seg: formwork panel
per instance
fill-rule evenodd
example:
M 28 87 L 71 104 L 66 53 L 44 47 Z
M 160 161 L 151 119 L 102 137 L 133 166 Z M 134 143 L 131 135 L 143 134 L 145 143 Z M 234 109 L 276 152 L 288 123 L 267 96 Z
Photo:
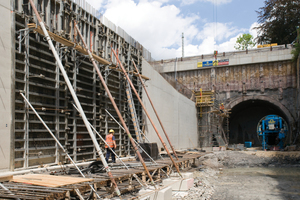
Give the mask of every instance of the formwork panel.
M 13 25 L 15 29 L 15 72 L 15 118 L 14 143 L 15 149 L 14 164 L 15 168 L 23 168 L 50 163 L 67 162 L 54 140 L 19 94 L 22 91 L 54 134 L 68 151 L 75 161 L 95 159 L 97 155 L 92 141 L 80 115 L 73 106 L 73 99 L 66 85 L 63 77 L 56 63 L 55 59 L 44 36 L 27 29 L 28 23 L 36 23 L 36 19 L 33 15 L 28 0 L 22 2 L 16 0 L 14 5 L 15 13 L 15 20 Z M 94 53 L 116 64 L 116 60 L 111 51 L 111 46 L 117 51 L 120 59 L 127 71 L 133 70 L 131 59 L 134 59 L 141 73 L 141 46 L 138 50 L 134 42 L 128 43 L 114 31 L 103 24 L 91 14 L 73 2 L 40 0 L 35 2 L 48 30 L 73 42 L 81 42 L 78 36 L 74 31 L 73 19 L 78 19 L 79 27 L 85 41 Z M 104 138 L 110 128 L 116 130 L 117 153 L 122 156 L 132 153 L 127 134 L 119 126 L 108 114 L 105 109 L 120 123 L 119 119 L 103 87 L 93 66 L 87 56 L 53 41 L 55 47 L 88 120 Z M 128 110 L 125 92 L 125 83 L 123 74 L 107 66 L 99 65 L 102 74 L 131 133 L 135 139 L 135 136 Z M 142 109 L 134 95 L 138 119 L 142 125 Z M 133 83 L 141 96 L 141 88 L 137 77 L 132 77 Z M 97 137 L 102 149 L 104 150 L 104 143 Z

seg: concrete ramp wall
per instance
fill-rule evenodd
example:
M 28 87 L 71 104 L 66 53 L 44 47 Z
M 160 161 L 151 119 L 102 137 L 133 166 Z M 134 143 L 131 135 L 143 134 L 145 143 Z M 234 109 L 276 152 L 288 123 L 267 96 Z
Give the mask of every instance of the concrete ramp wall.
M 186 97 L 181 94 L 176 90 L 155 70 L 152 67 L 147 61 L 143 59 L 142 67 L 143 71 L 142 74 L 150 78 L 150 80 L 146 82 L 147 90 L 154 105 L 162 122 L 165 129 L 175 149 L 181 149 L 197 147 L 198 143 L 196 107 L 194 102 L 190 100 Z M 149 101 L 144 91 L 143 92 L 143 101 L 151 117 L 163 139 L 169 148 L 170 147 L 166 138 L 157 119 Z M 157 142 L 159 148 L 163 146 L 158 137 L 155 131 L 145 113 L 143 117 L 146 121 L 146 135 L 151 142 Z

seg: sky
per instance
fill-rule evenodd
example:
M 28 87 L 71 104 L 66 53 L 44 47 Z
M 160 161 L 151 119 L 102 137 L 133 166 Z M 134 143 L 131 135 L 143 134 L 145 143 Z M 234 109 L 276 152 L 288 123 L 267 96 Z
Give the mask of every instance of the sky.
M 213 54 L 214 50 L 221 52 L 235 51 L 234 46 L 238 37 L 244 33 L 249 33 L 256 37 L 258 32 L 252 28 L 258 26 L 256 12 L 259 8 L 264 6 L 264 0 L 168 0 L 85 0 L 92 6 L 112 22 L 124 30 L 132 37 L 146 48 L 150 52 L 153 59 L 158 60 L 182 57 L 182 33 L 184 33 L 184 57 L 206 54 Z

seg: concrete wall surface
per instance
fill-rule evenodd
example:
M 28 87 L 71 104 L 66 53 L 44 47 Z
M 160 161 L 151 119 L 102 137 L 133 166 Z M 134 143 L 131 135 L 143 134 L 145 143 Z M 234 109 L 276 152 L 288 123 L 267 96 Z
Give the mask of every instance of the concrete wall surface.
M 205 62 L 214 60 L 213 55 L 191 57 L 180 59 L 173 59 L 153 62 L 153 67 L 161 73 L 164 78 L 173 84 L 174 77 L 189 90 L 200 91 L 200 89 L 205 92 L 214 91 L 211 96 L 214 100 L 211 105 L 205 105 L 201 107 L 202 112 L 199 105 L 199 114 L 203 112 L 203 116 L 198 119 L 199 131 L 199 139 L 201 147 L 206 146 L 217 145 L 213 138 L 223 132 L 213 127 L 221 126 L 230 144 L 236 144 L 251 141 L 254 146 L 262 145 L 260 139 L 257 135 L 257 125 L 264 116 L 274 114 L 281 116 L 288 123 L 288 133 L 286 137 L 286 144 L 292 144 L 297 137 L 297 133 L 299 129 L 299 99 L 297 96 L 297 88 L 299 88 L 299 68 L 292 62 L 291 45 L 283 45 L 272 48 L 252 49 L 247 52 L 243 51 L 233 52 L 227 52 L 218 55 L 218 60 L 227 59 L 219 66 L 211 67 L 212 63 Z M 219 110 L 219 103 L 224 103 L 226 109 L 231 109 L 229 118 L 222 119 L 215 115 L 210 114 L 210 110 Z M 199 66 L 203 67 L 196 66 L 200 62 Z
M 198 144 L 197 121 L 196 110 L 195 103 L 186 97 L 181 94 L 170 85 L 147 61 L 143 59 L 142 68 L 143 66 L 143 75 L 144 75 L 150 78 L 150 80 L 146 82 L 147 90 L 151 99 L 174 148 L 179 149 L 192 148 Z M 170 147 L 161 128 L 149 101 L 144 91 L 143 92 L 143 101 L 155 125 L 168 147 Z M 149 120 L 146 116 L 143 116 L 146 121 L 146 135 L 151 142 L 157 142 L 158 146 L 163 147 L 153 128 Z
M 10 152 L 11 146 L 12 110 L 11 105 L 11 100 L 12 78 L 12 42 L 11 38 L 12 33 L 11 32 L 12 28 L 11 25 L 12 19 L 12 15 L 10 11 L 10 1 L 0 1 L 0 10 L 1 16 L 0 25 L 1 29 L 0 40 L 0 61 L 1 59 L 0 68 L 1 75 L 0 80 L 0 139 L 0 170 L 8 170 L 10 162 L 11 150 Z
M 224 54 L 220 53 L 217 57 L 217 60 L 224 60 L 228 59 L 229 63 L 227 66 L 240 65 L 271 62 L 290 60 L 292 59 L 291 49 L 292 51 L 292 45 L 287 45 L 287 47 L 284 45 L 280 45 L 271 48 L 269 47 L 252 49 L 247 51 L 224 52 Z M 175 59 L 171 59 L 167 60 L 152 62 L 156 69 L 162 73 L 165 73 L 177 71 L 184 71 L 195 70 L 205 68 L 212 68 L 210 67 L 197 67 L 198 62 L 212 61 L 215 60 L 214 55 L 210 54 L 211 55 L 198 56 L 182 58 L 177 60 L 177 64 L 175 67 Z M 216 67 L 223 67 L 221 65 Z

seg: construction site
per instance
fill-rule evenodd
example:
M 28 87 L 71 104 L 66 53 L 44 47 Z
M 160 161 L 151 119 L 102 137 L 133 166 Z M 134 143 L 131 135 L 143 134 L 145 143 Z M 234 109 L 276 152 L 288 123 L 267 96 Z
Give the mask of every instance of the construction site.
M 225 52 L 155 61 L 145 47 L 83 0 L 1 0 L 0 5 L 1 42 L 0 53 L 1 62 L 0 87 L 0 150 L 0 199 L 159 199 L 163 200 L 180 199 L 300 199 L 300 130 L 300 77 L 299 62 L 292 62 L 293 45 L 267 45 L 244 51 Z M 112 148 L 106 138 L 112 133 L 115 144 Z M 106 151 L 111 151 L 112 157 L 106 158 Z

